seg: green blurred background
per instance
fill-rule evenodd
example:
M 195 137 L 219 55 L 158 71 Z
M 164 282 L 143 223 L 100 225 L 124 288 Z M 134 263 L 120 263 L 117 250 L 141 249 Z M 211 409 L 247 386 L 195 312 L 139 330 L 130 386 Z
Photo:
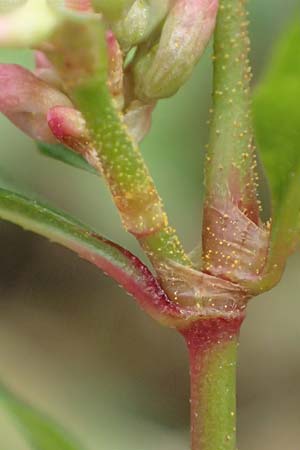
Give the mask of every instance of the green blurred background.
M 0 225 L 1 261 L 0 288 L 0 377 L 21 394 L 62 422 L 88 444 L 88 450 L 188 450 L 189 388 L 187 354 L 182 340 L 174 331 L 162 328 L 140 311 L 131 298 L 127 296 L 109 279 L 104 277 L 98 270 L 64 249 L 2 221 Z M 293 256 L 290 261 L 282 282 L 277 288 L 252 302 L 241 335 L 238 390 L 239 418 L 239 449 L 244 450 L 296 450 L 300 448 L 300 326 L 300 298 L 299 256 Z M 207 139 L 207 114 L 211 97 L 211 79 L 210 50 L 208 50 L 191 80 L 175 98 L 161 103 L 154 115 L 152 132 L 143 144 L 142 149 L 167 208 L 171 221 L 175 224 L 187 247 L 192 248 L 200 237 L 203 149 Z M 36 193 L 43 199 L 81 219 L 103 234 L 138 252 L 135 241 L 122 231 L 118 217 L 103 182 L 93 176 L 40 156 L 32 143 L 1 116 L 1 159 L 0 172 L 3 183 L 17 185 L 20 189 Z M 262 74 L 273 44 L 295 13 L 298 0 L 251 0 L 252 38 L 252 57 L 256 82 Z M 0 410 L 0 450 L 27 450 L 25 445 L 8 417 Z M 0 54 L 0 62 L 15 62 L 32 67 L 32 55 L 28 52 L 4 50 Z

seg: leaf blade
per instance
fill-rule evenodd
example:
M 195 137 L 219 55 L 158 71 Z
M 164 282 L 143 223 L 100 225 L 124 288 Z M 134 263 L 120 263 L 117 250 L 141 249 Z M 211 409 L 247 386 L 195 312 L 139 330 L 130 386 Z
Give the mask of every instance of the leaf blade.
M 300 22 L 298 16 L 297 21 L 292 24 L 277 46 L 266 74 L 256 91 L 253 103 L 254 120 L 257 140 L 264 167 L 269 181 L 272 197 L 272 222 L 271 253 L 268 270 L 273 270 L 277 268 L 281 272 L 287 257 L 294 249 L 300 240 L 300 101 L 300 54 L 298 50 L 300 43 Z
M 118 245 L 98 235 L 92 229 L 66 214 L 33 200 L 11 191 L 0 188 L 0 218 L 4 219 L 47 238 L 63 246 L 76 253 L 82 258 L 93 264 L 112 278 L 137 300 L 141 307 L 157 320 L 164 324 L 174 326 L 177 319 L 181 320 L 183 314 L 179 306 L 170 301 L 148 268 L 135 256 Z
M 33 450 L 85 450 L 74 437 L 63 428 L 51 419 L 19 398 L 1 383 L 0 384 L 0 404 L 14 419 L 16 423 L 20 426 L 20 430 L 30 445 Z
M 96 169 L 92 166 L 79 154 L 69 149 L 61 144 L 50 144 L 42 142 L 36 142 L 39 152 L 43 155 L 47 157 L 51 158 L 69 165 L 78 169 L 84 170 L 94 175 L 99 175 Z

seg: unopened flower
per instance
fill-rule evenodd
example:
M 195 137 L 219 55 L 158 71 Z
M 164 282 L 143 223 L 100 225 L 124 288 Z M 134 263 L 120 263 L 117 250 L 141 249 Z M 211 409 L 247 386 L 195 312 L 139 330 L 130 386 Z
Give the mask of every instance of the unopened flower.
M 115 33 L 121 45 L 126 50 L 143 42 L 156 30 L 159 25 L 161 25 L 167 14 L 171 5 L 171 0 L 135 0 L 132 6 L 122 18 L 112 25 Z
M 65 94 L 45 82 L 29 71 L 18 65 L 4 64 L 0 64 L 0 111 L 4 114 L 17 126 L 23 131 L 34 139 L 52 143 L 56 140 L 47 123 L 47 115 L 49 110 L 57 105 L 69 107 L 72 107 L 72 103 Z
M 0 111 L 25 133 L 35 140 L 51 144 L 58 141 L 75 151 L 80 153 L 91 161 L 90 153 L 94 153 L 85 121 L 81 113 L 76 110 L 68 96 L 63 91 L 61 80 L 51 64 L 43 53 L 39 51 L 36 55 L 36 68 L 34 73 L 18 65 L 10 64 L 0 64 Z M 149 129 L 150 125 L 153 106 L 149 105 L 142 105 L 138 102 L 133 102 L 124 113 L 124 123 L 127 127 L 132 138 L 138 142 L 143 138 Z M 118 79 L 118 63 L 111 62 L 112 79 L 111 84 L 111 95 L 120 98 L 121 94 L 119 90 L 122 83 Z M 113 37 L 109 36 L 112 54 L 114 56 Z
M 100 78 L 106 82 L 113 103 L 131 138 L 137 142 L 143 139 L 150 127 L 152 111 L 157 99 L 171 95 L 186 81 L 208 42 L 214 26 L 218 0 L 25 0 L 3 0 L 0 4 L 0 46 L 34 47 L 44 50 L 36 52 L 36 68 L 34 73 L 13 65 L 0 65 L 0 109 L 7 117 L 32 138 L 49 143 L 59 141 L 76 151 L 85 155 L 93 149 L 84 119 L 74 105 L 76 101 L 72 95 L 72 87 L 78 85 L 93 74 L 101 74 Z M 128 51 L 136 45 L 138 51 L 132 60 L 127 61 Z
M 92 148 L 86 123 L 81 113 L 72 107 L 62 106 L 56 106 L 48 110 L 47 117 L 47 123 L 53 134 L 61 143 L 86 157 L 92 152 Z
M 92 11 L 92 5 L 91 0 L 48 0 L 52 6 L 55 6 L 59 8 L 63 8 L 72 10 L 80 12 L 85 12 Z
M 138 98 L 144 100 L 164 98 L 172 95 L 186 82 L 204 50 L 211 36 L 214 29 L 218 5 L 218 0 L 177 0 L 174 5 L 169 14 L 164 25 L 159 42 L 153 46 L 151 50 L 146 49 L 139 57 L 134 69 L 135 79 L 135 91 Z

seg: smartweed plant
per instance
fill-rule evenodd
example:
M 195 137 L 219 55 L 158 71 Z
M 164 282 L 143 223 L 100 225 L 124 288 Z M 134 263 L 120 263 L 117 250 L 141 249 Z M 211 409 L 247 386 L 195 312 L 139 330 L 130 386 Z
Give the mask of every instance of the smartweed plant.
M 0 189 L 0 217 L 59 243 L 98 267 L 119 283 L 154 320 L 179 332 L 185 340 L 190 356 L 191 400 L 191 450 L 236 450 L 236 368 L 238 337 L 249 300 L 275 286 L 281 278 L 288 256 L 299 245 L 300 177 L 300 146 L 296 131 L 300 129 L 300 17 L 286 32 L 260 85 L 253 91 L 251 87 L 249 22 L 247 0 L 1 0 L 0 45 L 6 47 L 28 47 L 36 52 L 36 68 L 33 73 L 18 65 L 0 64 L 0 110 L 17 126 L 35 140 L 40 150 L 48 156 L 99 175 L 110 191 L 125 230 L 136 238 L 149 261 L 149 268 L 129 251 L 101 236 L 77 220 L 15 192 Z M 149 133 L 152 112 L 160 100 L 174 95 L 189 78 L 212 36 L 214 41 L 213 60 L 213 92 L 208 145 L 205 151 L 205 161 L 202 239 L 193 252 L 187 253 L 166 214 L 163 203 L 139 149 L 139 142 Z M 3 386 L 0 396 L 2 402 L 21 424 L 32 448 L 42 450 L 73 450 L 82 448 L 65 432 L 43 415 L 17 398 L 11 391 Z M 262 187 L 267 185 L 269 195 L 261 195 Z

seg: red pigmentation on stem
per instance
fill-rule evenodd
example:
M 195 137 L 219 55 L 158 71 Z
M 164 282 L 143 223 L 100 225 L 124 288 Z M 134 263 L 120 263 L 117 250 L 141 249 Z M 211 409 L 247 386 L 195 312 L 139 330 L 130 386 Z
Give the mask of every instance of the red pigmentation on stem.
M 179 330 L 185 339 L 188 347 L 191 352 L 197 352 L 207 350 L 216 344 L 230 340 L 238 335 L 245 316 L 242 314 L 238 317 L 228 319 L 219 317 L 195 321 L 186 328 Z
M 185 329 L 180 331 L 185 338 L 189 350 L 190 362 L 191 396 L 191 450 L 236 450 L 236 426 L 235 422 L 236 410 L 236 398 L 235 394 L 236 376 L 236 363 L 239 331 L 245 316 L 242 315 L 234 319 L 214 318 L 196 321 Z

